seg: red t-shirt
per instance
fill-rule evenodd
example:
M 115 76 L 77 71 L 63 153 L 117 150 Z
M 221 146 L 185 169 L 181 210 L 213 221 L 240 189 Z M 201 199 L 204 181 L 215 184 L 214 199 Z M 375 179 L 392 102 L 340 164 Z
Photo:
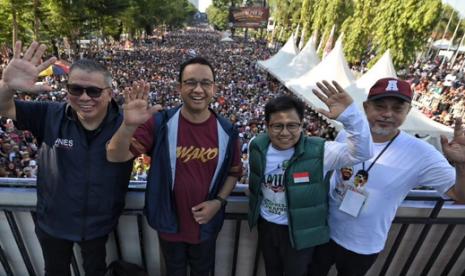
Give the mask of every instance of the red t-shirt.
M 179 229 L 178 233 L 173 234 L 159 232 L 161 238 L 170 241 L 193 243 L 200 243 L 200 225 L 194 220 L 191 208 L 207 200 L 210 184 L 216 168 L 218 160 L 218 146 L 217 123 L 215 116 L 212 114 L 205 122 L 197 124 L 190 122 L 180 114 L 177 147 L 177 155 L 175 181 L 173 190 L 178 217 Z M 146 153 L 151 154 L 154 139 L 153 135 L 154 127 L 154 117 L 139 127 L 134 135 L 134 139 L 131 148 L 131 152 L 136 156 L 142 153 Z M 240 177 L 242 172 L 237 168 L 242 168 L 239 149 L 239 144 L 237 143 L 233 156 L 232 169 L 229 174 L 233 176 Z

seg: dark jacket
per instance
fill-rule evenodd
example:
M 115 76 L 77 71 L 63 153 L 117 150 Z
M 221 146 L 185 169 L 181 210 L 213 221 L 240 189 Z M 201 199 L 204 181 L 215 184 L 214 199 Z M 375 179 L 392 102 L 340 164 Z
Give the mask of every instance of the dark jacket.
M 38 157 L 37 196 L 37 221 L 40 228 L 47 233 L 55 237 L 75 241 L 86 240 L 101 237 L 111 232 L 116 225 L 124 205 L 125 196 L 132 167 L 132 160 L 121 163 L 112 163 L 107 161 L 105 146 L 119 127 L 122 121 L 122 116 L 115 102 L 111 102 L 107 115 L 93 138 L 87 141 L 85 130 L 78 121 L 75 113 L 70 106 L 64 103 L 36 102 L 28 102 L 16 101 L 16 115 L 18 129 L 29 129 L 37 139 L 40 146 Z
M 148 177 L 147 185 L 145 211 L 147 216 L 148 222 L 155 230 L 167 233 L 178 233 L 178 221 L 173 192 L 175 169 L 178 125 L 179 119 L 180 107 L 172 109 L 155 114 L 155 138 L 153 146 L 151 166 Z M 217 168 L 211 183 L 207 200 L 213 199 L 222 187 L 228 175 L 232 162 L 234 146 L 237 141 L 238 134 L 237 131 L 229 121 L 222 117 L 215 114 L 218 123 L 218 132 L 219 152 Z M 221 229 L 224 219 L 224 207 L 207 223 L 200 226 L 200 239 L 205 240 L 217 234 Z

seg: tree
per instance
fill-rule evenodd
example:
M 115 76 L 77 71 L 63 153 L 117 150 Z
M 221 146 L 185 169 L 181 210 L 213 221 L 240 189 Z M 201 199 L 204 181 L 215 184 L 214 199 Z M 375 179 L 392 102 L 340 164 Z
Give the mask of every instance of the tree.
M 307 40 L 307 39 L 311 34 L 312 17 L 311 17 L 313 5 L 314 5 L 314 1 L 312 0 L 303 0 L 302 5 L 300 11 L 300 15 L 299 24 L 302 28 L 302 32 L 306 33 L 305 40 Z
M 208 7 L 206 11 L 209 23 L 215 27 L 213 28 L 220 30 L 224 30 L 228 28 L 229 16 L 229 10 L 221 9 L 212 5 Z
M 0 13 L 2 16 L 4 23 L 0 25 L 5 35 L 5 36 L 0 39 L 4 42 L 10 41 L 12 46 L 19 39 L 23 40 L 27 42 L 31 40 L 32 36 L 32 32 L 28 31 L 31 29 L 26 26 L 32 15 L 31 11 L 32 9 L 30 1 L 24 0 L 4 0 L 0 2 Z
M 225 30 L 228 28 L 229 18 L 229 11 L 231 7 L 237 7 L 243 2 L 239 0 L 213 0 L 211 5 L 207 8 L 206 12 L 209 22 L 209 23 L 215 27 L 215 29 L 221 30 Z
M 372 18 L 375 16 L 374 12 L 377 2 L 376 0 L 356 0 L 354 3 L 354 7 L 353 14 L 345 20 L 342 26 L 342 32 L 345 34 L 344 39 L 344 50 L 347 61 L 351 63 L 359 63 L 364 57 L 365 53 L 369 46 L 369 43 L 372 38 L 371 34 L 373 27 L 371 23 Z
M 394 64 L 401 67 L 414 61 L 416 51 L 425 45 L 431 31 L 438 21 L 441 9 L 441 0 L 426 0 L 422 1 L 410 0 L 389 0 L 391 1 L 382 2 L 378 7 L 376 12 L 377 16 L 373 20 L 374 31 L 373 44 L 378 53 L 378 57 L 387 50 L 391 48 Z M 370 61 L 371 64 L 377 60 Z
M 455 28 L 460 21 L 460 16 L 457 10 L 456 10 L 451 6 L 447 4 L 442 4 L 442 11 L 439 18 L 435 31 L 432 35 L 433 39 L 441 39 L 445 33 L 445 38 L 450 38 Z M 462 26 L 458 33 L 464 34 L 464 27 Z

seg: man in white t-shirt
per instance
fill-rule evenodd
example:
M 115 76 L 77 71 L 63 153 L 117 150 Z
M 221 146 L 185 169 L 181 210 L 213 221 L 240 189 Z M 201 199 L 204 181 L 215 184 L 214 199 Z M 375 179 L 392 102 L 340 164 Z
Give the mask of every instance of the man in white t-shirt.
M 455 168 L 450 165 L 444 156 L 433 147 L 425 142 L 398 129 L 405 120 L 410 109 L 413 92 L 407 82 L 393 78 L 379 79 L 370 90 L 364 106 L 374 143 L 374 154 L 370 160 L 357 164 L 350 168 L 353 173 L 349 180 L 342 181 L 341 171 L 336 171 L 331 179 L 329 195 L 329 213 L 328 222 L 330 229 L 330 242 L 317 247 L 313 256 L 312 276 L 326 275 L 334 263 L 340 275 L 349 276 L 364 275 L 375 261 L 379 253 L 384 247 L 391 224 L 397 209 L 412 188 L 421 185 L 432 186 L 439 192 L 459 201 L 465 201 L 465 187 L 463 177 L 465 170 L 465 138 L 460 119 L 457 122 L 453 140 L 449 143 L 446 138 L 442 137 L 442 148 L 449 160 L 455 162 Z M 335 140 L 342 142 L 346 140 L 346 133 L 342 131 Z M 363 176 L 357 179 L 357 174 Z
M 307 276 L 314 246 L 325 243 L 329 240 L 329 232 L 327 222 L 327 200 L 328 182 L 323 179 L 327 171 L 353 165 L 371 158 L 371 139 L 368 124 L 364 117 L 353 102 L 352 98 L 338 85 L 333 86 L 326 82 L 319 84 L 319 91 L 313 92 L 329 107 L 329 111 L 320 111 L 328 117 L 340 121 L 348 132 L 348 140 L 342 143 L 332 141 L 326 142 L 320 137 L 309 137 L 303 134 L 302 127 L 305 107 L 304 103 L 295 97 L 286 95 L 274 98 L 265 105 L 265 118 L 268 133 L 259 135 L 249 143 L 249 183 L 250 197 L 249 204 L 250 210 L 248 215 L 250 227 L 258 226 L 259 246 L 263 254 L 267 276 Z

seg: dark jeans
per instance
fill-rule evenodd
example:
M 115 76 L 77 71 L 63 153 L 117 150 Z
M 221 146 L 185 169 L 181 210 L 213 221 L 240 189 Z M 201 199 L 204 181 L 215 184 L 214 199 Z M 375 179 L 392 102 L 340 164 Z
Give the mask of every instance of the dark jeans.
M 265 268 L 267 276 L 300 276 L 298 275 L 307 276 L 312 257 L 313 247 L 299 250 L 292 248 L 289 238 L 289 229 L 287 225 L 280 225 L 269 222 L 260 217 L 258 225 L 258 234 L 259 246 L 264 258 Z
M 378 255 L 378 253 L 369 255 L 359 254 L 346 249 L 330 239 L 330 242 L 316 247 L 313 257 L 311 272 L 311 276 L 326 276 L 328 273 L 332 265 L 335 264 L 338 272 L 338 276 L 364 276 L 366 273 L 375 262 Z
M 165 261 L 167 273 L 168 276 L 183 276 L 187 275 L 187 267 L 189 266 L 191 276 L 208 276 L 213 269 L 214 265 L 215 256 L 216 236 L 198 244 L 191 244 L 183 242 L 171 242 L 159 238 L 161 248 Z
M 41 245 L 45 263 L 45 276 L 71 276 L 70 266 L 73 250 L 72 250 L 74 242 L 73 241 L 56 238 L 49 235 L 36 226 L 35 231 Z M 83 266 L 86 276 L 102 276 L 105 274 L 106 266 L 106 250 L 105 246 L 108 236 L 85 241 L 77 242 L 80 246 L 83 260 Z

